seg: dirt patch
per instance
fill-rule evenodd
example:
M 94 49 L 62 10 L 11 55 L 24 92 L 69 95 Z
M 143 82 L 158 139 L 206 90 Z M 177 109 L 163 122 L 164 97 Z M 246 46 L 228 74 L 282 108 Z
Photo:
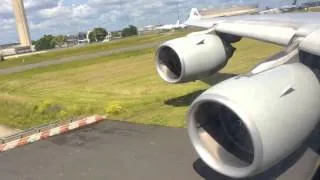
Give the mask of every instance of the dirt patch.
M 12 129 L 2 125 L 0 125 L 0 137 L 4 137 L 12 135 L 18 132 L 20 131 L 17 129 Z

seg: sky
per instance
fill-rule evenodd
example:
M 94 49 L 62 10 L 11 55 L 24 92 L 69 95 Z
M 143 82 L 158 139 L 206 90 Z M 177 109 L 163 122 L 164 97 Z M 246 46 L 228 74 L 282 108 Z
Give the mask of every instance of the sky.
M 176 23 L 178 11 L 183 21 L 188 15 L 191 8 L 195 7 L 200 9 L 205 8 L 210 8 L 233 5 L 234 4 L 255 4 L 259 0 L 24 0 L 24 2 L 32 40 L 36 40 L 45 34 L 50 34 L 54 35 L 63 34 L 76 34 L 79 32 L 85 32 L 95 27 L 101 27 L 105 28 L 109 31 L 119 30 L 131 24 L 139 28 L 148 25 Z M 18 42 L 15 21 L 11 4 L 11 0 L 0 0 L 0 44 Z M 290 0 L 264 0 L 264 5 L 271 7 L 275 7 L 293 2 Z

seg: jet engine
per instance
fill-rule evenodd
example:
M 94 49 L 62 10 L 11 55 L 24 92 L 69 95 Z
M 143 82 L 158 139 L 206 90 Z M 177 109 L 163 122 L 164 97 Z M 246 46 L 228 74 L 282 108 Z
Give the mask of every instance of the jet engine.
M 320 87 L 319 80 L 315 75 L 311 69 L 297 61 L 296 63 L 286 64 L 277 67 L 257 74 L 242 75 L 237 77 L 232 78 L 217 85 L 208 90 L 197 98 L 192 104 L 188 114 L 188 133 L 192 143 L 198 154 L 208 166 L 224 175 L 235 178 L 243 178 L 255 175 L 275 165 L 295 151 L 307 138 L 319 122 L 320 117 L 320 113 L 319 109 L 320 105 Z M 181 64 L 185 63 L 183 71 L 174 75 L 161 74 L 170 81 L 176 82 L 187 77 L 193 77 L 198 73 L 205 72 L 210 73 L 218 67 L 225 63 L 226 57 L 222 45 L 216 37 L 213 38 L 217 45 L 210 45 L 215 47 L 215 56 L 204 50 L 197 55 L 189 48 L 198 46 L 189 46 L 179 49 L 169 43 L 160 49 L 160 54 L 167 51 L 176 55 L 170 59 L 176 61 L 181 60 Z M 210 67 L 198 66 L 193 70 L 189 70 L 191 57 L 199 57 L 201 62 L 212 60 L 211 65 L 207 62 Z M 183 51 L 191 56 L 184 57 L 179 53 Z M 185 41 L 177 40 L 176 43 L 183 43 Z M 160 56 L 160 62 L 166 58 Z M 181 44 L 181 48 L 186 46 Z M 202 52 L 207 54 L 202 56 Z M 171 47 L 175 47 L 175 51 Z
M 227 64 L 227 60 L 232 56 L 235 49 L 228 43 L 223 41 L 218 35 L 212 34 L 199 34 L 197 35 L 190 35 L 185 37 L 179 38 L 166 42 L 160 46 L 156 54 L 156 67 L 159 74 L 162 79 L 170 83 L 181 83 L 200 79 L 209 76 L 223 68 Z

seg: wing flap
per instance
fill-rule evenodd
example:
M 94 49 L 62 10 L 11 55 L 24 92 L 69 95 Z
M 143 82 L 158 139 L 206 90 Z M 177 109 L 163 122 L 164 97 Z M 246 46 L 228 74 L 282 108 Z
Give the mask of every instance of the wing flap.
M 320 56 L 320 40 L 319 42 L 320 36 L 320 29 L 318 30 L 313 32 L 301 41 L 300 46 L 299 44 L 299 49 L 306 52 Z
M 271 26 L 267 24 L 244 23 L 230 22 L 224 22 L 219 24 L 218 24 L 215 29 L 217 31 L 229 34 L 231 34 L 243 37 L 247 37 L 259 40 L 276 44 L 281 45 L 288 45 L 290 42 L 293 36 L 295 35 L 296 31 L 294 28 L 290 27 L 275 26 Z
M 291 42 L 292 38 L 296 36 L 301 37 L 306 37 L 320 27 L 320 13 L 284 13 L 286 14 L 266 15 L 249 15 L 226 17 L 220 17 L 208 19 L 204 18 L 198 19 L 190 19 L 186 21 L 186 24 L 190 26 L 194 26 L 206 28 L 213 28 L 217 31 L 238 36 L 251 38 L 263 41 L 280 45 L 287 46 Z

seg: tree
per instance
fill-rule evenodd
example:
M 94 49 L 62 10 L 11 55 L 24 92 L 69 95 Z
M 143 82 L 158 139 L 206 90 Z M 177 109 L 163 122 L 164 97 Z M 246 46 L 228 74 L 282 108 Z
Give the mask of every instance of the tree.
M 125 28 L 123 29 L 121 35 L 122 33 L 122 37 L 127 37 L 131 35 L 130 29 L 129 28 Z
M 125 37 L 131 36 L 138 35 L 138 31 L 137 27 L 136 27 L 132 25 L 131 25 L 128 27 L 123 29 L 122 32 L 122 36 Z
M 94 42 L 103 41 L 107 35 L 108 34 L 107 30 L 103 28 L 97 27 L 98 28 L 94 28 L 92 32 L 90 32 L 89 36 L 90 42 Z
M 54 38 L 54 36 L 50 35 L 44 35 L 44 36 L 37 41 L 36 40 L 35 46 L 36 50 L 43 50 L 50 49 L 54 48 L 56 44 L 55 43 L 53 40 Z
M 133 35 L 138 35 L 138 30 L 136 26 L 130 25 L 129 28 L 132 36 Z
M 88 35 L 84 32 L 79 32 L 78 35 L 78 39 L 82 40 L 88 38 L 86 36 Z
M 93 31 L 89 33 L 89 37 L 90 43 L 96 42 L 99 40 L 97 40 L 95 35 Z
M 59 47 L 61 47 L 65 44 L 67 39 L 66 36 L 62 35 L 57 35 L 59 36 L 54 37 L 52 41 L 53 41 L 53 43 Z
M 297 4 L 297 0 L 293 0 L 292 5 L 296 5 Z
M 112 33 L 111 31 L 111 36 L 114 37 L 120 37 L 121 36 L 121 32 L 117 31 L 113 31 Z

